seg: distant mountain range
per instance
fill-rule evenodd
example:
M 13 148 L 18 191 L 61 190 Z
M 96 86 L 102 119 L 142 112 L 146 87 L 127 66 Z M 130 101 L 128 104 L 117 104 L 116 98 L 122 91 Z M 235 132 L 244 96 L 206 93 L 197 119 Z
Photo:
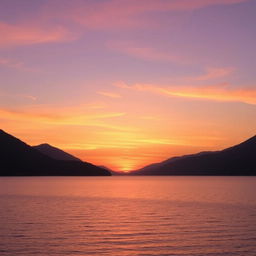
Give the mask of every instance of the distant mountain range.
M 0 129 L 0 176 L 108 176 L 112 174 L 107 170 L 86 162 L 83 162 L 79 159 L 72 156 L 65 152 L 46 144 L 41 145 L 34 147 L 32 147 Z
M 104 166 L 98 166 L 85 162 L 74 156 L 62 150 L 47 144 L 41 144 L 37 146 L 30 146 L 0 129 L 0 176 L 98 176 L 121 175 L 121 173 L 113 171 Z M 152 164 L 135 171 L 129 173 L 129 175 L 223 175 L 231 176 L 240 175 L 256 175 L 256 136 L 255 136 L 237 145 L 220 151 L 211 151 L 171 158 L 159 163 Z
M 136 175 L 221 175 L 223 176 L 228 175 L 232 176 L 237 175 L 256 175 L 256 136 L 253 137 L 238 145 L 225 149 L 221 151 L 209 152 L 202 152 L 197 154 L 187 155 L 179 157 L 174 157 L 159 163 L 149 165 L 145 167 L 135 171 L 134 171 L 129 174 Z

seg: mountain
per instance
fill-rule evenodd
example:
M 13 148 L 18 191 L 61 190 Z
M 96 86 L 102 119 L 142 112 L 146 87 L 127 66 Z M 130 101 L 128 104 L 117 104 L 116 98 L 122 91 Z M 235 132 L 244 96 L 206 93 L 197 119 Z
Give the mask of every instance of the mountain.
M 237 145 L 220 151 L 206 152 L 178 157 L 171 158 L 160 163 L 152 164 L 138 170 L 131 172 L 132 175 L 256 175 L 256 136 L 255 136 Z
M 77 161 L 81 162 L 82 160 L 60 149 L 50 145 L 46 143 L 32 147 L 38 150 L 42 153 L 48 156 L 57 160 L 73 161 Z M 122 175 L 119 173 L 114 171 L 107 167 L 103 165 L 98 165 L 99 168 L 104 169 L 108 171 L 113 175 Z
M 101 175 L 103 176 L 107 176 L 111 175 L 109 171 L 98 167 L 89 163 L 77 161 L 62 161 L 54 159 L 42 153 L 36 149 L 30 146 L 18 139 L 0 129 L 0 176 L 97 176 Z
M 116 172 L 106 166 L 102 165 L 98 165 L 98 167 L 102 168 L 109 171 L 113 176 Z
M 57 160 L 72 161 L 77 161 L 81 162 L 82 161 L 78 158 L 58 148 L 52 146 L 46 143 L 45 144 L 41 144 L 33 147 L 42 153 L 52 158 Z

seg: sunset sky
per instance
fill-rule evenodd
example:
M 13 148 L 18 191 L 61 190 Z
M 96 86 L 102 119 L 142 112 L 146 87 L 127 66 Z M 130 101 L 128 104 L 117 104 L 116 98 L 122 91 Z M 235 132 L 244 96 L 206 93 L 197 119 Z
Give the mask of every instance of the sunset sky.
M 256 117 L 256 0 L 48 0 L 0 0 L 0 128 L 18 137 L 30 145 L 49 143 L 94 164 L 107 166 L 115 170 L 126 171 L 134 169 L 178 155 L 225 148 L 255 135 Z

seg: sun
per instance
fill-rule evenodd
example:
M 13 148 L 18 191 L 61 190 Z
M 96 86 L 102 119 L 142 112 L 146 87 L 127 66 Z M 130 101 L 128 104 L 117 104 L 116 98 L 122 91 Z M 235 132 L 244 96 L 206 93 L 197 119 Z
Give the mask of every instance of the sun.
M 135 170 L 137 166 L 136 161 L 135 161 L 132 159 L 120 159 L 119 161 L 115 163 L 117 167 L 116 168 L 118 171 L 127 173 L 133 170 Z

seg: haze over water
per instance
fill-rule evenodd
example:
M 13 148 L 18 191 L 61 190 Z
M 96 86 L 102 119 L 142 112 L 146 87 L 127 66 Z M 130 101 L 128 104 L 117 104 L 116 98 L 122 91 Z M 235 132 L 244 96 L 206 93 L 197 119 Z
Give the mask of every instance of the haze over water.
M 217 256 L 221 255 L 230 256 L 255 256 L 256 246 L 256 204 L 255 193 L 256 177 L 134 177 L 34 177 L 0 178 L 0 256 L 27 255 L 120 255 L 150 255 Z

